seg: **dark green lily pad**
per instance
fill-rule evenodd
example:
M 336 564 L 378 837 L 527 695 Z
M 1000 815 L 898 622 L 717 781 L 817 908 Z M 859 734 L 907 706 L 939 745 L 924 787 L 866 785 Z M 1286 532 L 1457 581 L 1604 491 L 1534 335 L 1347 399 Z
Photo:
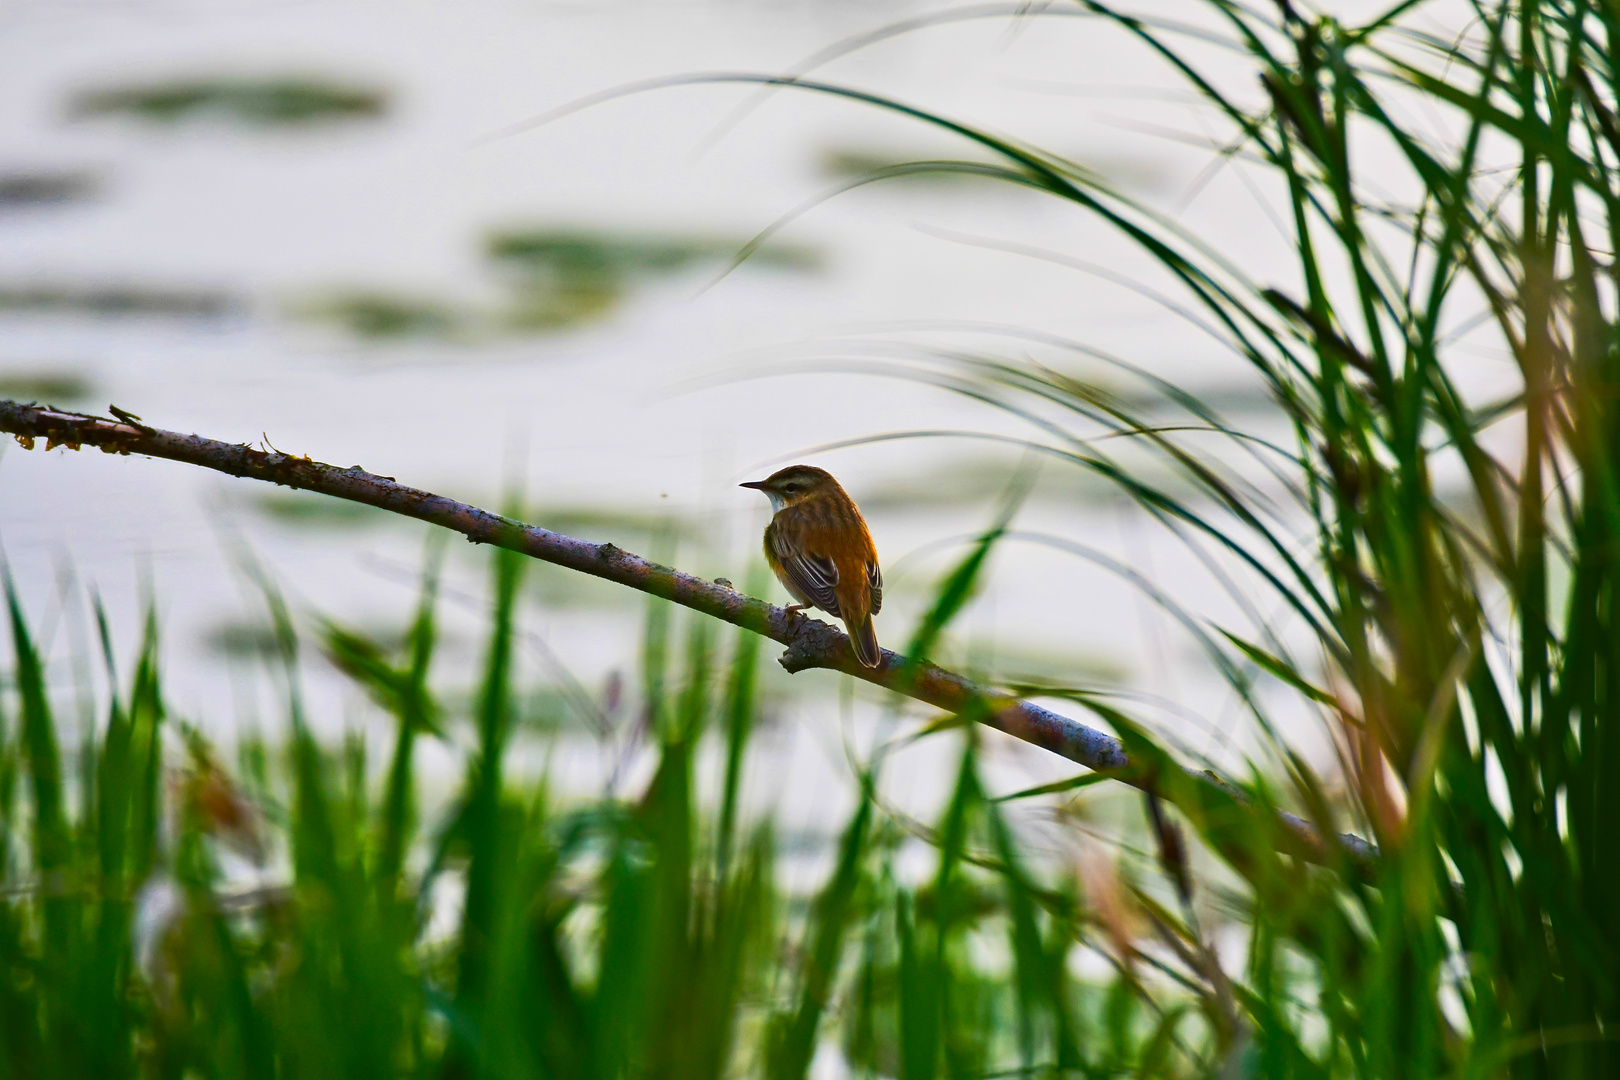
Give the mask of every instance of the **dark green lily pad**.
M 616 311 L 636 284 L 706 263 L 720 270 L 741 251 L 747 241 L 734 238 L 615 234 L 543 229 L 496 232 L 486 239 L 485 255 L 497 271 L 504 298 L 481 307 L 374 289 L 335 292 L 292 307 L 295 315 L 338 325 L 357 336 L 374 339 L 439 338 L 480 338 L 513 334 L 553 333 L 601 321 Z M 767 245 L 751 256 L 748 263 L 801 271 L 815 270 L 820 264 L 818 252 L 801 246 Z
M 636 283 L 707 263 L 719 268 L 737 256 L 747 241 L 734 238 L 586 233 L 579 231 L 538 229 L 498 232 L 487 238 L 486 255 L 505 275 L 513 296 L 504 321 L 508 328 L 519 331 L 551 331 L 591 322 L 611 315 Z M 769 244 L 750 256 L 749 263 L 804 272 L 820 268 L 819 254 L 808 248 Z
M 334 324 L 359 337 L 378 339 L 439 338 L 453 336 L 465 323 L 467 318 L 442 302 L 408 295 L 365 290 L 339 293 L 299 306 L 298 312 L 314 320 Z
M 501 231 L 491 234 L 486 243 L 487 256 L 504 269 L 538 277 L 612 281 L 669 274 L 702 262 L 725 263 L 737 255 L 747 240 L 734 238 L 593 233 L 567 230 L 534 229 Z M 821 257 L 814 250 L 800 246 L 771 244 L 752 254 L 749 261 L 761 265 L 804 271 L 819 269 Z
M 403 520 L 383 510 L 363 504 L 306 492 L 276 491 L 262 494 L 254 498 L 254 506 L 261 513 L 283 524 L 301 527 L 330 528 L 343 528 L 378 525 Z
M 274 627 L 267 623 L 243 621 L 219 623 L 202 634 L 203 645 L 211 652 L 220 656 L 245 659 L 274 660 L 280 657 L 280 647 Z M 360 633 L 390 654 L 397 653 L 405 642 L 406 633 L 399 626 L 360 627 Z
M 390 96 L 383 90 L 305 77 L 292 76 L 256 78 L 216 77 L 90 90 L 79 93 L 72 101 L 70 114 L 85 117 L 124 115 L 154 122 L 171 124 L 208 115 L 256 127 L 282 127 L 377 119 L 386 112 Z
M 81 403 L 90 398 L 96 389 L 90 378 L 76 371 L 20 370 L 15 371 L 0 371 L 0 398 L 23 402 L 38 402 L 59 406 Z
M 99 178 L 90 172 L 19 172 L 0 173 L 0 210 L 46 205 L 68 204 L 88 200 L 98 193 L 100 185 Z
M 102 316 L 158 316 L 192 318 L 212 318 L 230 314 L 238 308 L 238 302 L 226 293 L 212 290 L 192 290 L 117 284 L 0 282 L 0 312 L 88 314 Z
M 545 528 L 595 540 L 614 538 L 627 534 L 643 537 L 665 537 L 691 539 L 700 536 L 699 531 L 690 524 L 673 515 L 607 507 L 557 507 L 543 506 L 526 510 L 524 520 Z
M 264 623 L 225 623 L 215 627 L 205 633 L 203 640 L 209 651 L 221 656 L 256 659 L 267 659 L 279 656 L 279 646 L 274 628 Z
M 582 275 L 571 278 L 562 277 L 544 284 L 530 283 L 516 289 L 502 320 L 505 328 L 519 332 L 542 332 L 562 330 L 606 317 L 617 308 L 625 292 L 622 282 L 614 278 Z

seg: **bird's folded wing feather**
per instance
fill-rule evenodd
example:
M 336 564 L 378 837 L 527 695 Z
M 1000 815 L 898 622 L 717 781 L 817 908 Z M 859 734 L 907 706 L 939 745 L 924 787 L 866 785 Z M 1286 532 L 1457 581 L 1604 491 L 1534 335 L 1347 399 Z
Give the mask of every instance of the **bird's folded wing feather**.
M 869 605 L 869 613 L 874 616 L 880 613 L 883 595 L 883 585 L 881 571 L 878 563 L 874 560 L 866 563 L 866 575 L 868 587 Z
M 842 617 L 835 591 L 839 578 L 837 566 L 831 559 L 796 550 L 783 542 L 780 534 L 773 536 L 773 546 L 783 569 L 794 585 L 818 607 L 836 617 Z

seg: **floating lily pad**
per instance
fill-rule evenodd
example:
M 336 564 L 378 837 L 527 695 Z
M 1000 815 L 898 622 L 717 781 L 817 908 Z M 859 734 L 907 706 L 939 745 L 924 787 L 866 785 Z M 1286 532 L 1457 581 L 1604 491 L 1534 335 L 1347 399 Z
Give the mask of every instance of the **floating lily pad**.
M 502 319 L 505 329 L 521 332 L 544 332 L 564 329 L 607 317 L 621 302 L 625 291 L 622 282 L 610 277 L 598 278 L 583 274 L 578 277 L 562 277 L 544 284 L 529 284 L 517 289 Z
M 93 197 L 99 189 L 99 179 L 90 172 L 0 172 L 0 210 L 44 205 L 65 204 L 82 201 Z
M 287 491 L 263 493 L 254 499 L 254 506 L 260 512 L 284 524 L 303 527 L 336 528 L 379 525 L 401 520 L 388 512 L 368 505 L 311 493 Z
M 83 91 L 72 100 L 71 113 L 76 116 L 127 115 L 154 122 L 170 124 L 206 116 L 258 127 L 282 127 L 376 119 L 386 112 L 390 96 L 384 91 L 301 76 L 253 78 L 231 77 L 203 78 Z
M 15 371 L 0 371 L 0 398 L 24 402 L 39 402 L 59 406 L 80 403 L 90 398 L 94 392 L 94 384 L 82 374 L 70 371 L 60 372 L 41 370 L 19 370 Z
M 674 273 L 698 262 L 727 262 L 741 251 L 747 240 L 736 238 L 591 233 L 566 230 L 535 229 L 503 231 L 492 234 L 486 244 L 486 254 L 502 268 L 544 278 L 601 279 L 617 280 Z M 799 246 L 771 244 L 750 255 L 750 263 L 804 271 L 820 268 L 820 256 L 814 250 Z
M 557 332 L 610 317 L 637 284 L 707 262 L 718 270 L 744 249 L 745 239 L 657 235 L 603 234 L 562 230 L 514 230 L 490 235 L 484 253 L 499 274 L 497 284 L 505 296 L 488 304 L 477 306 L 373 289 L 334 292 L 291 308 L 296 315 L 339 325 L 356 336 L 375 339 L 482 337 Z M 804 272 L 820 266 L 819 253 L 801 246 L 770 245 L 753 254 L 748 262 Z
M 509 329 L 528 332 L 561 330 L 607 317 L 618 307 L 632 281 L 675 272 L 698 260 L 723 258 L 714 242 L 673 240 L 657 237 L 614 237 L 579 232 L 517 231 L 492 234 L 486 243 L 486 255 L 504 274 L 512 295 L 504 320 Z
M 524 510 L 524 520 L 545 528 L 594 540 L 615 539 L 628 534 L 640 537 L 661 537 L 691 539 L 700 537 L 701 533 L 693 524 L 673 515 L 607 507 L 566 507 L 542 506 Z
M 614 237 L 581 233 L 539 231 L 499 233 L 490 238 L 485 249 L 490 258 L 507 267 L 531 274 L 618 278 L 634 274 L 672 273 L 697 260 L 722 258 L 736 247 L 724 248 L 712 241 Z
M 253 658 L 272 658 L 279 655 L 279 646 L 274 628 L 264 623 L 225 623 L 215 627 L 205 633 L 204 642 L 208 649 L 218 655 L 230 657 Z
M 232 313 L 240 305 L 228 294 L 211 290 L 191 290 L 116 284 L 64 283 L 0 283 L 0 312 L 65 313 L 110 316 L 160 316 L 194 318 L 212 318 Z
M 248 659 L 279 659 L 281 646 L 274 627 L 268 623 L 243 621 L 219 623 L 202 634 L 203 644 L 216 655 Z M 406 632 L 396 625 L 359 628 L 360 634 L 379 645 L 386 653 L 397 653 L 405 642 Z
M 339 293 L 296 307 L 298 313 L 317 321 L 332 323 L 359 337 L 378 339 L 390 339 L 452 336 L 468 322 L 467 317 L 441 302 L 408 295 L 366 290 Z
M 504 272 L 514 296 L 506 320 L 511 329 L 537 331 L 560 329 L 606 317 L 618 306 L 634 283 L 672 274 L 703 263 L 723 266 L 741 251 L 747 241 L 733 238 L 598 234 L 563 230 L 525 230 L 494 233 L 486 243 L 486 255 Z M 749 257 L 752 264 L 803 271 L 819 268 L 819 254 L 804 247 L 776 245 L 763 247 Z

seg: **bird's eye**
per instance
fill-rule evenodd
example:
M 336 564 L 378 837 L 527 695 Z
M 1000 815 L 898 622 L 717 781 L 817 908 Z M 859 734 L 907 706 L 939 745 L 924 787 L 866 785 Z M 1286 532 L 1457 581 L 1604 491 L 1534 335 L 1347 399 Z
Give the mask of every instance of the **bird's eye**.
M 784 493 L 793 494 L 798 490 L 799 485 L 795 483 L 791 483 L 784 485 Z

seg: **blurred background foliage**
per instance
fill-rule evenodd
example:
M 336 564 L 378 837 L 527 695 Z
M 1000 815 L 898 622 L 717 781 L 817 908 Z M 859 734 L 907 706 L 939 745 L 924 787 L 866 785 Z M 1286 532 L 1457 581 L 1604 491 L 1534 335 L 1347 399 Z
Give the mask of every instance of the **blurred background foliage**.
M 1112 384 L 1012 353 L 851 345 L 849 370 L 918 380 L 1030 425 L 1016 445 L 1061 475 L 1042 502 L 1098 484 L 1187 544 L 1231 594 L 1235 618 L 1207 619 L 1151 574 L 1051 530 L 998 528 L 925 601 L 908 652 L 980 666 L 974 641 L 940 641 L 992 548 L 1055 547 L 1113 570 L 1183 625 L 1208 675 L 1262 734 L 1232 792 L 1164 777 L 1163 800 L 1139 804 L 1090 774 L 1005 793 L 988 786 L 982 734 L 891 715 L 868 747 L 845 744 L 858 795 L 803 873 L 791 844 L 740 799 L 763 725 L 759 646 L 653 603 L 646 613 L 637 688 L 588 693 L 563 672 L 526 686 L 514 661 L 524 564 L 496 554 L 478 663 L 442 682 L 435 559 L 410 627 L 369 633 L 317 618 L 305 629 L 261 574 L 268 620 L 220 645 L 265 664 L 279 688 L 285 739 L 243 738 L 234 765 L 166 704 L 156 614 L 131 670 L 119 671 L 109 621 L 99 617 L 104 675 L 81 680 L 78 728 L 61 723 L 35 629 L 10 587 L 11 668 L 1 710 L 0 1062 L 14 1075 L 897 1076 L 1597 1077 L 1614 1074 L 1620 1007 L 1620 738 L 1616 738 L 1620 324 L 1616 280 L 1620 12 L 1580 0 L 1464 5 L 1461 33 L 1432 33 L 1414 2 L 1349 21 L 1282 1 L 1254 8 L 1206 0 L 1207 26 L 1086 2 L 1078 11 L 1144 43 L 1177 71 L 1229 134 L 1211 170 L 1242 164 L 1265 178 L 1291 263 L 1257 268 L 1086 167 L 1022 142 L 829 83 L 778 89 L 856 98 L 950 132 L 990 155 L 957 170 L 1068 202 L 1127 238 L 1178 290 L 1165 306 L 1246 363 L 1283 422 L 1255 423 L 1148 370 L 1073 344 L 1068 353 L 1112 367 Z M 545 232 L 493 241 L 488 254 L 543 290 L 590 294 L 721 254 L 716 248 Z M 301 651 L 313 645 L 393 723 L 386 746 L 318 740 L 304 703 Z M 1083 678 L 1022 686 L 1106 720 L 1142 762 L 1173 752 L 1146 699 Z M 593 796 L 559 795 L 553 771 L 515 767 L 568 723 L 584 725 L 624 763 Z M 953 744 L 946 798 L 926 820 L 894 804 L 889 756 L 915 742 Z M 1332 846 L 1322 867 L 1278 855 L 1272 806 L 1375 839 L 1379 857 L 1362 869 Z M 421 756 L 448 746 L 459 770 L 452 797 L 430 806 L 418 777 Z M 1510 361 L 1486 380 L 1472 377 L 1469 334 L 1483 327 Z M 1203 69 L 1212 43 L 1248 65 L 1239 92 Z M 1071 841 L 1054 854 L 1014 812 L 1032 805 Z M 1330 747 L 1325 767 L 1295 745 L 1304 722 Z

